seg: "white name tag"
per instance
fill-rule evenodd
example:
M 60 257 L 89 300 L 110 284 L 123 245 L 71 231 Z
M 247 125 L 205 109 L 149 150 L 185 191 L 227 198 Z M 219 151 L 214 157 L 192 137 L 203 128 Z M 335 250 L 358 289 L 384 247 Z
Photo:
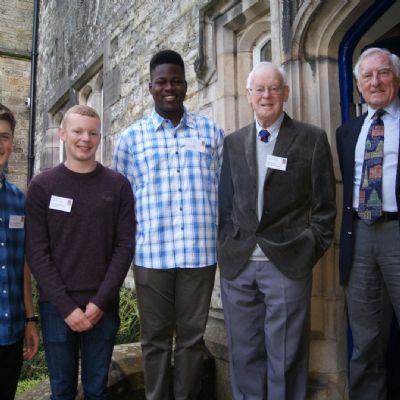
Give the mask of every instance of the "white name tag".
M 72 199 L 52 195 L 51 198 L 49 206 L 50 209 L 62 211 L 67 212 L 71 212 L 71 208 L 73 203 Z
M 9 220 L 9 229 L 23 229 L 24 227 L 25 216 L 17 215 L 10 215 Z
M 185 138 L 184 142 L 185 148 L 188 151 L 193 151 L 200 152 L 204 153 L 206 149 L 206 145 L 205 141 L 199 139 L 191 138 Z
M 286 171 L 287 162 L 287 158 L 280 157 L 278 156 L 268 155 L 266 161 L 266 167 L 269 168 L 284 171 Z

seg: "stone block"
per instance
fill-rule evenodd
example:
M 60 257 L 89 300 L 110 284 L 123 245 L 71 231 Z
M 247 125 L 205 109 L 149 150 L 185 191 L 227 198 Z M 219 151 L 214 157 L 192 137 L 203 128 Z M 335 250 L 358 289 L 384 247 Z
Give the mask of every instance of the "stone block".
M 115 346 L 109 372 L 108 385 L 111 400 L 145 400 L 144 387 L 144 379 L 142 363 L 142 357 L 140 343 L 132 343 Z M 215 400 L 214 391 L 215 368 L 214 363 L 214 359 L 208 351 L 204 356 L 204 361 L 202 383 L 202 390 L 199 397 L 200 399 Z M 49 380 L 46 380 L 25 393 L 16 397 L 16 400 L 47 400 L 50 396 Z M 83 400 L 84 398 L 80 380 L 79 379 L 78 390 L 76 400 Z

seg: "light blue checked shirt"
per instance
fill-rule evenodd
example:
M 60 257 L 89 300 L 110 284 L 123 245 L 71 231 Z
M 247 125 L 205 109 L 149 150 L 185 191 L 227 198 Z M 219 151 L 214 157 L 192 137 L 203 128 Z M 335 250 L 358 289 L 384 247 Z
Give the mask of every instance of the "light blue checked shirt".
M 115 149 L 112 164 L 112 168 L 126 176 L 131 183 L 135 198 L 135 210 L 137 223 L 135 264 L 142 267 L 158 269 L 177 268 L 197 268 L 216 264 L 216 255 L 218 195 L 218 183 L 222 159 L 223 131 L 205 117 L 186 110 L 178 126 L 174 127 L 170 121 L 163 118 L 154 111 L 150 116 L 140 119 L 126 129 L 121 135 Z

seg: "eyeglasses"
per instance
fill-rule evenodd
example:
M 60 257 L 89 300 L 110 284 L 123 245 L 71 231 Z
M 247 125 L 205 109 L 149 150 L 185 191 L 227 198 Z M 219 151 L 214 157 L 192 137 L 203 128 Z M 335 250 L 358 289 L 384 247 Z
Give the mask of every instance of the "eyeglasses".
M 281 93 L 282 91 L 282 87 L 280 86 L 273 86 L 269 87 L 257 87 L 253 89 L 249 89 L 249 91 L 253 93 L 257 96 L 261 96 L 265 94 L 267 92 L 272 95 L 277 95 Z

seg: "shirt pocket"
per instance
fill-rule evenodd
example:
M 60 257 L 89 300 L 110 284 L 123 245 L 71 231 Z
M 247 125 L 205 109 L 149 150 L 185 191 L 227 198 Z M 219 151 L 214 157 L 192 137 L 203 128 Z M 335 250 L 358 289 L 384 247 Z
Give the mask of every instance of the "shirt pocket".
M 218 168 L 218 161 L 216 156 L 212 148 L 206 147 L 204 152 L 197 151 L 185 150 L 185 166 L 192 168 L 200 168 L 201 171 L 210 171 L 215 172 Z

